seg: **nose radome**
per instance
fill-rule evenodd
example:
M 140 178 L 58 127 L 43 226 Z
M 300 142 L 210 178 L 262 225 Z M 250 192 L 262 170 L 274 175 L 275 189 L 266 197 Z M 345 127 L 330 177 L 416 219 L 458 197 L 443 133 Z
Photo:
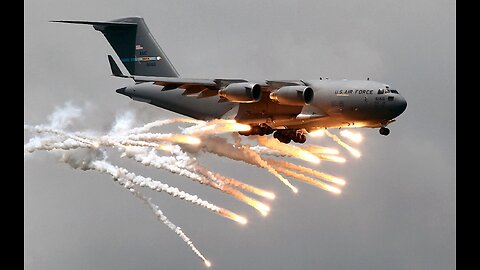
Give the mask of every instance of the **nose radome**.
M 406 99 L 402 97 L 401 103 L 400 104 L 400 108 L 401 112 L 399 113 L 403 113 L 406 109 L 407 105 Z

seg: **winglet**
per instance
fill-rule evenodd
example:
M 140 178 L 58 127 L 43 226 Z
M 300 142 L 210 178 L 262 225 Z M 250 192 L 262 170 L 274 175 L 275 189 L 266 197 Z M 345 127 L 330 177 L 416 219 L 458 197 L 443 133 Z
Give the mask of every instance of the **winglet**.
M 108 59 L 112 73 L 113 76 L 122 77 L 126 78 L 127 76 L 124 75 L 116 63 L 111 55 L 108 55 Z

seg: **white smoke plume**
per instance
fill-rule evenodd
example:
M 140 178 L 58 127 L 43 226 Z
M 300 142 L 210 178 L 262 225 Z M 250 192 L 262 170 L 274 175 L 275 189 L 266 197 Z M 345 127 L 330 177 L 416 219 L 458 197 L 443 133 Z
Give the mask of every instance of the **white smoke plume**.
M 110 132 L 109 131 L 109 135 L 121 135 L 126 134 L 131 130 L 136 118 L 135 113 L 132 111 L 127 111 L 120 114 L 117 114 L 116 117 L 115 121 Z
M 29 142 L 24 145 L 24 152 L 28 152 L 31 153 L 35 151 L 43 150 L 47 151 L 56 150 L 70 150 L 80 148 L 86 148 L 91 146 L 90 144 L 86 144 L 70 138 L 63 140 L 48 138 L 44 138 L 34 137 L 29 140 Z
M 151 122 L 139 127 L 133 127 L 136 121 L 134 113 L 128 111 L 118 115 L 106 135 L 91 131 L 86 132 L 70 131 L 76 120 L 82 120 L 84 109 L 68 103 L 56 109 L 52 115 L 48 117 L 49 123 L 45 125 L 24 125 L 24 130 L 36 134 L 24 144 L 24 154 L 39 151 L 50 151 L 56 154 L 61 153 L 61 160 L 76 169 L 96 171 L 110 175 L 114 180 L 147 204 L 159 219 L 179 236 L 206 265 L 210 267 L 210 262 L 197 250 L 191 241 L 180 228 L 172 223 L 163 215 L 162 211 L 136 188 L 142 187 L 161 192 L 205 208 L 213 212 L 242 224 L 247 224 L 247 219 L 229 210 L 218 206 L 191 194 L 148 177 L 141 176 L 108 162 L 106 153 L 108 149 L 118 149 L 120 157 L 127 157 L 145 165 L 160 169 L 189 178 L 197 182 L 221 191 L 253 207 L 265 216 L 271 211 L 269 206 L 242 193 L 247 192 L 269 199 L 275 199 L 274 193 L 213 171 L 199 163 L 198 157 L 205 153 L 210 153 L 265 169 L 294 191 L 299 192 L 282 174 L 327 190 L 334 193 L 341 193 L 340 189 L 302 174 L 304 173 L 339 185 L 345 185 L 344 180 L 329 174 L 281 160 L 264 159 L 263 155 L 279 157 L 292 157 L 316 163 L 323 159 L 345 163 L 345 158 L 334 156 L 339 153 L 334 149 L 317 146 L 304 146 L 300 147 L 284 144 L 275 139 L 264 136 L 255 136 L 259 145 L 242 144 L 242 139 L 236 131 L 243 131 L 250 127 L 231 120 L 219 120 L 203 121 L 186 118 L 175 118 Z M 151 129 L 174 123 L 183 123 L 194 125 L 183 129 L 180 133 L 152 133 Z M 231 133 L 233 143 L 214 134 Z M 338 138 L 324 132 L 350 151 Z
M 82 109 L 72 104 L 72 102 L 67 102 L 61 107 L 56 107 L 53 113 L 49 116 L 48 117 L 49 123 L 49 127 L 56 129 L 64 129 L 72 125 L 74 119 L 79 118 L 82 114 Z
M 206 123 L 205 122 L 201 120 L 197 120 L 189 118 L 171 118 L 173 119 L 160 120 L 152 122 L 146 124 L 142 127 L 135 128 L 129 131 L 130 134 L 144 133 L 155 127 L 157 127 L 169 124 L 181 122 L 179 123 L 185 123 L 196 124 L 200 125 L 204 123 Z

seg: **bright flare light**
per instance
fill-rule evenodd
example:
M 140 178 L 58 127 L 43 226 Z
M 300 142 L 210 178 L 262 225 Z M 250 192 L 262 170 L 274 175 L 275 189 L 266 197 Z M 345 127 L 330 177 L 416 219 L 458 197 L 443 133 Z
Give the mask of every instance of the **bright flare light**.
M 189 144 L 193 145 L 197 145 L 201 143 L 201 141 L 199 138 L 190 136 L 181 135 L 175 134 L 177 135 L 172 136 L 172 141 L 178 142 L 181 143 Z
M 296 179 L 312 185 L 314 185 L 320 188 L 333 193 L 337 194 L 341 193 L 341 190 L 335 187 L 314 179 L 310 177 L 304 175 L 285 168 L 281 166 L 274 165 L 274 166 L 278 171 Z
M 319 154 L 338 155 L 339 153 L 339 151 L 337 149 L 333 148 L 323 147 L 311 145 L 307 146 L 305 146 L 301 148 L 312 153 Z
M 206 266 L 209 267 L 211 267 L 211 262 L 208 260 L 206 260 L 204 261 Z
M 268 138 L 265 136 L 257 136 L 257 139 L 260 144 L 271 149 L 288 154 L 288 155 L 316 164 L 320 163 L 320 159 L 316 156 L 308 151 L 302 149 L 296 146 L 291 145 L 282 143 L 277 140 L 278 139 Z
M 361 157 L 361 153 L 356 149 L 352 147 L 344 142 L 337 136 L 333 134 L 326 130 L 325 133 L 325 134 L 333 139 L 333 140 L 346 149 L 355 157 L 357 158 Z
M 352 142 L 359 143 L 363 141 L 363 137 L 360 133 L 352 132 L 348 130 L 342 130 L 340 133 L 340 135 L 352 141 Z
M 311 163 L 318 164 L 320 163 L 320 159 L 318 157 L 311 153 L 307 151 L 303 150 L 300 151 L 299 150 L 296 156 L 301 159 L 302 159 Z
M 341 194 L 341 190 L 336 187 L 328 185 L 327 190 L 335 194 Z
M 317 157 L 323 160 L 332 161 L 332 162 L 341 163 L 345 163 L 346 161 L 347 160 L 343 157 L 336 156 L 324 155 L 317 155 Z
M 250 131 L 251 127 L 250 125 L 238 123 L 234 120 L 229 120 L 217 119 L 211 121 L 194 126 L 184 129 L 183 133 L 191 135 L 202 135 L 202 136 L 210 134 L 217 134 L 233 132 L 244 131 Z
M 320 137 L 324 136 L 325 132 L 324 134 L 324 130 L 320 129 L 318 130 L 316 130 L 308 133 L 310 136 L 315 137 Z
M 245 217 L 238 215 L 232 212 L 231 211 L 224 208 L 220 208 L 218 211 L 219 214 L 225 217 L 235 221 L 243 225 L 247 224 L 248 221 L 247 220 Z

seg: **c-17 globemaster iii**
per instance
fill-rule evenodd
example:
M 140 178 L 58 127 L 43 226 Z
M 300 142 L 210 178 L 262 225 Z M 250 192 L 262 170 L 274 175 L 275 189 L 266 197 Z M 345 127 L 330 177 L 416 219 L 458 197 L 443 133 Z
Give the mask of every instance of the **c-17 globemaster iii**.
M 139 17 L 127 17 L 104 22 L 88 21 L 52 21 L 57 22 L 91 25 L 105 36 L 129 74 L 125 76 L 112 56 L 108 55 L 111 70 L 114 76 L 133 79 L 135 84 L 115 90 L 137 101 L 145 102 L 184 115 L 201 120 L 222 119 L 234 119 L 240 123 L 247 124 L 252 127 L 250 131 L 238 132 L 243 135 L 272 135 L 280 141 L 286 143 L 292 141 L 302 143 L 306 141 L 306 133 L 325 128 L 349 128 L 360 127 L 379 128 L 380 134 L 388 135 L 390 131 L 387 126 L 406 109 L 407 102 L 399 93 L 387 84 L 370 80 L 274 80 L 254 81 L 243 79 L 193 79 L 181 77 L 151 34 L 143 18 Z

